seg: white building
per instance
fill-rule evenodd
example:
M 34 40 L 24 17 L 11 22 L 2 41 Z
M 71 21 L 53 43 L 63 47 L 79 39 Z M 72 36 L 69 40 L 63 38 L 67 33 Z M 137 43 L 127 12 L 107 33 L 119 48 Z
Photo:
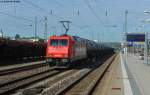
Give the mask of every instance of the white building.
M 4 34 L 0 33 L 0 37 L 3 37 L 3 35 Z

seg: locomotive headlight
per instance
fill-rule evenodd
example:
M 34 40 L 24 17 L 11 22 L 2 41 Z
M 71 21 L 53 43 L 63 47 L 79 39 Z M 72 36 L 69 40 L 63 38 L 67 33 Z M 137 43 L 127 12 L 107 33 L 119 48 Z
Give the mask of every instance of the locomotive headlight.
M 64 54 L 64 57 L 68 57 L 68 55 L 66 54 Z
M 49 57 L 52 57 L 52 54 L 49 54 Z

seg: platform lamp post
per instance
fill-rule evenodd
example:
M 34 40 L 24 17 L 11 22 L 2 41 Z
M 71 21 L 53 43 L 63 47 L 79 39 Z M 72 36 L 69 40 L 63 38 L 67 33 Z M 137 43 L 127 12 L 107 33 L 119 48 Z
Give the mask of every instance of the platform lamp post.
M 148 34 L 149 33 L 145 32 L 145 42 L 144 49 L 145 47 L 144 53 L 144 58 L 145 56 L 144 60 L 144 63 L 148 65 L 149 65 L 148 62 Z M 144 14 L 149 15 L 150 15 L 150 11 L 146 10 L 145 9 Z M 145 22 L 150 22 L 150 19 L 146 19 L 146 20 L 143 21 Z
M 144 63 L 148 65 L 148 48 L 147 50 L 148 46 L 148 34 L 149 33 L 145 32 L 145 42 L 144 49 L 145 47 L 144 54 Z
M 146 32 L 143 34 L 145 35 L 144 42 L 144 64 L 147 64 L 148 66 L 148 33 Z M 144 26 L 144 25 L 140 26 L 139 27 L 140 31 Z
M 144 25 L 141 25 L 135 28 L 136 31 L 140 32 L 144 32 L 144 26 L 146 25 L 142 24 Z M 138 52 L 140 48 L 142 50 L 142 48 L 146 48 L 145 47 L 145 38 L 144 40 L 144 47 L 140 46 L 140 47 L 138 45 Z M 141 55 L 139 54 L 141 53 L 137 52 L 138 55 Z M 145 35 L 145 34 L 144 33 L 144 35 Z M 145 50 L 146 49 L 144 49 L 144 50 Z M 144 55 L 145 55 L 145 54 L 144 53 Z
M 149 33 L 145 32 L 145 38 L 144 42 L 145 40 L 144 45 L 144 63 L 148 65 L 148 34 Z M 147 22 L 146 20 L 145 22 Z M 143 26 L 144 28 L 144 25 Z
M 128 10 L 125 10 L 125 17 L 124 28 L 125 40 L 125 53 L 127 54 L 128 51 L 127 46 L 127 41 L 126 40 L 128 28 L 127 29 L 128 19 L 127 21 L 128 15 Z

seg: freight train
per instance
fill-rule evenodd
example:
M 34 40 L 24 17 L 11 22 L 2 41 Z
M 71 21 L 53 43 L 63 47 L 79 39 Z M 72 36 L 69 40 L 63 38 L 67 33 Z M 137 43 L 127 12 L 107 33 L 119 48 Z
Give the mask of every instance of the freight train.
M 75 36 L 63 35 L 59 36 L 51 36 L 48 40 L 46 54 L 46 62 L 49 63 L 50 67 L 52 65 L 60 65 L 71 66 L 72 63 L 76 61 L 82 60 L 83 59 L 92 58 L 101 57 L 109 54 L 114 52 L 114 49 L 105 45 L 106 44 L 102 44 L 86 39 Z
M 38 42 L 21 41 L 17 40 L 13 40 L 2 38 L 0 38 L 0 61 L 4 61 L 19 60 L 28 59 L 38 57 L 45 56 L 46 48 L 46 43 Z

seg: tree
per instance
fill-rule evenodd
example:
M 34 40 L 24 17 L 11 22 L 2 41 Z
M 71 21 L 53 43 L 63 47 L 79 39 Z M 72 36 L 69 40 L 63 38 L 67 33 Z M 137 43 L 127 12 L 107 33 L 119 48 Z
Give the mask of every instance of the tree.
M 19 33 L 18 35 L 17 33 L 15 36 L 15 39 L 19 39 L 20 37 Z

